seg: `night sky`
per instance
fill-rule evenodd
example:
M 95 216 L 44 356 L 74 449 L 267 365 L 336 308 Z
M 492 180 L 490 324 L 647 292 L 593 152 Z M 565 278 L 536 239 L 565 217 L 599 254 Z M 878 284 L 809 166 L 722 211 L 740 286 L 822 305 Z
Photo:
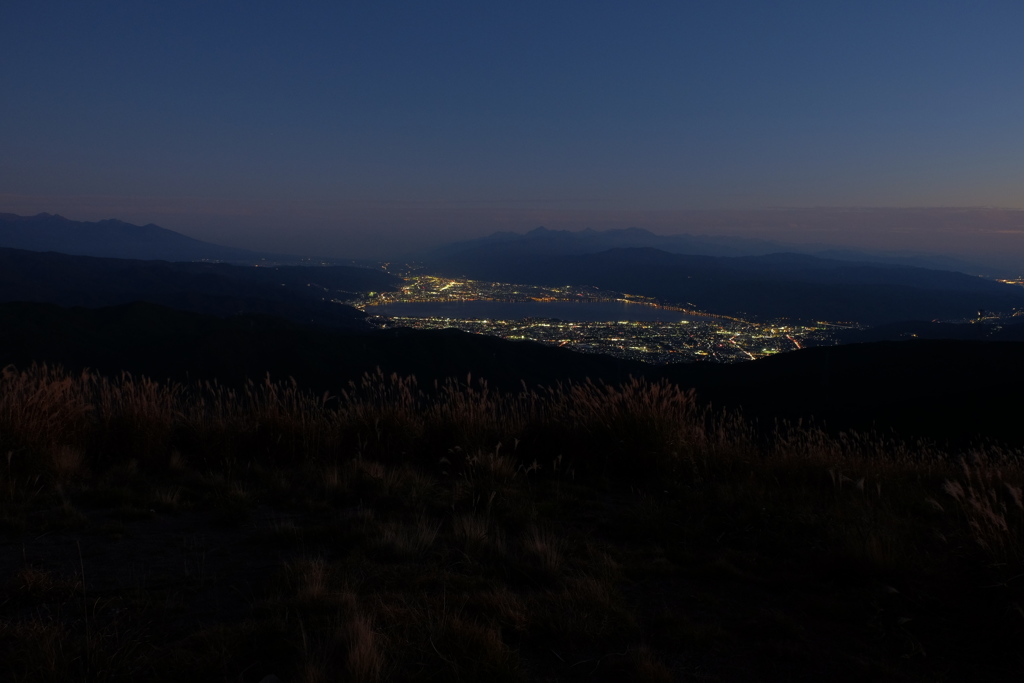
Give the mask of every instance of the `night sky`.
M 999 252 L 1024 257 L 1024 212 L 960 211 L 931 222 L 928 212 L 857 212 L 838 221 L 813 207 L 1024 207 L 1024 2 L 885 1 L 517 2 L 55 2 L 41 0 L 0 4 L 0 211 L 28 214 L 46 211 L 81 220 L 112 218 L 161 225 L 199 238 L 240 246 L 337 256 L 377 256 L 394 249 L 510 229 L 643 227 L 659 232 L 726 233 L 865 246 Z

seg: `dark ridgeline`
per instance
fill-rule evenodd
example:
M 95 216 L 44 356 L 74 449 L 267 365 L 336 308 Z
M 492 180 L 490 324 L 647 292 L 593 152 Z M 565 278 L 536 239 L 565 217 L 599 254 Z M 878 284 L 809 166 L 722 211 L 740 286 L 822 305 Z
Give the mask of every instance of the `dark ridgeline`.
M 825 259 L 799 254 L 777 254 L 743 257 L 719 257 L 674 254 L 651 248 L 619 248 L 591 254 L 536 254 L 528 242 L 502 244 L 486 244 L 428 262 L 428 269 L 444 275 L 539 285 L 591 285 L 610 290 L 655 297 L 667 303 L 691 304 L 710 312 L 741 317 L 841 321 L 875 325 L 911 320 L 960 319 L 974 317 L 979 309 L 1005 311 L 1024 306 L 1024 289 L 960 273 L 904 266 Z
M 0 302 L 26 301 L 92 308 L 144 301 L 182 310 L 221 316 L 244 314 L 274 315 L 295 322 L 333 327 L 365 328 L 365 314 L 355 308 L 330 301 L 337 298 L 345 299 L 358 292 L 393 290 L 399 280 L 381 271 L 343 266 L 317 267 L 295 266 L 256 267 L 222 264 L 131 260 L 87 257 L 0 248 Z
M 92 310 L 31 303 L 0 304 L 0 363 L 24 367 L 34 362 L 60 364 L 70 369 L 93 368 L 113 376 L 124 370 L 162 380 L 213 379 L 236 385 L 250 379 L 294 377 L 301 387 L 317 392 L 336 392 L 368 373 L 414 375 L 425 390 L 448 378 L 486 380 L 493 389 L 512 391 L 588 379 L 615 384 L 630 377 L 666 378 L 682 386 L 695 388 L 699 401 L 741 411 L 767 428 L 777 420 L 817 419 L 833 430 L 873 430 L 952 441 L 964 445 L 982 437 L 1024 446 L 1024 435 L 1016 418 L 1024 409 L 1024 343 L 966 340 L 887 342 L 807 349 L 747 363 L 656 366 L 525 342 L 514 342 L 452 330 L 434 331 L 397 330 L 350 332 L 300 325 L 270 316 L 208 316 L 141 303 Z
M 421 331 L 406 329 L 363 331 L 342 331 L 297 324 L 276 317 L 244 315 L 223 318 L 174 310 L 143 302 L 95 310 L 26 303 L 0 303 L 0 364 L 59 363 L 71 369 L 94 368 L 110 375 L 125 370 L 159 379 L 214 379 L 233 385 L 270 374 L 275 379 L 295 378 L 302 386 L 316 392 L 341 390 L 349 382 L 380 369 L 384 374 L 415 375 L 424 387 L 451 377 L 463 380 L 469 375 L 490 381 L 495 388 L 518 391 L 524 382 L 529 386 L 590 378 L 617 381 L 650 370 L 646 365 L 594 355 L 586 355 L 531 342 L 515 342 L 451 330 Z
M 793 244 L 748 237 L 682 234 L 660 235 L 638 228 L 600 230 L 586 229 L 581 231 L 553 230 L 540 227 L 526 233 L 498 232 L 481 238 L 451 243 L 417 254 L 415 260 L 433 263 L 464 253 L 487 250 L 494 247 L 533 257 L 568 255 L 594 254 L 613 249 L 651 248 L 675 254 L 726 257 L 759 256 L 784 253 L 796 253 L 834 260 L 918 267 L 985 275 L 998 275 L 992 268 L 945 255 L 861 251 L 848 248 Z

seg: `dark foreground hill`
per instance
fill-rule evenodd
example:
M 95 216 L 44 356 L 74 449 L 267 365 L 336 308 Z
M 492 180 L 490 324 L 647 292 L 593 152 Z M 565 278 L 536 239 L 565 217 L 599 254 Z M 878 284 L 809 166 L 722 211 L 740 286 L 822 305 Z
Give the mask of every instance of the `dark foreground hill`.
M 741 364 L 712 366 L 696 364 L 668 367 L 664 374 L 682 384 L 696 387 L 699 395 L 716 405 L 743 410 L 746 415 L 763 420 L 783 419 L 795 422 L 812 417 L 836 429 L 896 433 L 906 437 L 923 436 L 964 445 L 986 439 L 1024 446 L 1024 425 L 1019 418 L 1024 412 L 1024 343 L 1017 341 L 931 340 L 894 341 L 812 348 Z
M 56 363 L 72 369 L 93 368 L 112 375 L 125 371 L 160 379 L 214 379 L 233 386 L 250 379 L 261 380 L 268 372 L 275 379 L 295 378 L 302 386 L 317 391 L 335 391 L 379 368 L 384 374 L 415 375 L 425 387 L 448 378 L 484 377 L 500 389 L 519 390 L 524 382 L 530 386 L 591 378 L 616 382 L 645 371 L 644 364 L 585 354 L 529 342 L 513 342 L 451 330 L 435 331 L 398 330 L 345 332 L 300 325 L 274 317 L 245 315 L 223 319 L 141 303 L 92 310 L 26 303 L 0 304 L 0 364 Z
M 393 330 L 352 333 L 312 328 L 265 316 L 241 316 L 224 319 L 139 304 L 93 310 L 20 303 L 0 305 L 0 363 L 25 366 L 33 362 L 58 363 L 73 369 L 91 367 L 112 375 L 124 370 L 160 379 L 215 379 L 234 385 L 249 379 L 293 377 L 308 390 L 335 392 L 370 371 L 416 376 L 424 388 L 447 378 L 485 378 L 496 388 L 508 390 L 587 379 L 617 383 L 631 376 L 669 379 L 683 387 L 695 388 L 699 401 L 739 410 L 767 425 L 776 420 L 822 419 L 833 429 L 875 430 L 965 443 L 988 438 L 1024 446 L 1024 436 L 1016 416 L 1024 413 L 1024 342 L 930 341 L 892 342 L 815 348 L 736 365 L 694 364 L 655 366 L 539 345 L 448 331 Z
M 909 320 L 960 319 L 976 316 L 979 309 L 1007 312 L 1024 305 L 1024 289 L 958 273 L 902 266 L 832 260 L 797 254 L 781 254 L 734 258 L 672 254 L 654 249 L 614 249 L 594 254 L 539 256 L 516 250 L 515 245 L 486 245 L 439 259 L 429 264 L 435 271 L 447 275 L 494 281 L 546 285 L 593 285 L 605 289 L 649 296 L 719 314 L 759 318 L 794 318 L 808 320 L 850 321 L 873 325 Z
M 222 264 L 111 259 L 9 249 L 0 249 L 0 302 L 24 301 L 94 308 L 143 301 L 177 309 L 212 315 L 262 314 L 278 316 L 295 322 L 332 327 L 363 328 L 364 313 L 352 307 L 337 303 L 333 299 L 346 299 L 356 292 L 393 290 L 398 279 L 377 270 L 341 266 L 323 267 L 286 266 L 266 267 L 247 267 Z

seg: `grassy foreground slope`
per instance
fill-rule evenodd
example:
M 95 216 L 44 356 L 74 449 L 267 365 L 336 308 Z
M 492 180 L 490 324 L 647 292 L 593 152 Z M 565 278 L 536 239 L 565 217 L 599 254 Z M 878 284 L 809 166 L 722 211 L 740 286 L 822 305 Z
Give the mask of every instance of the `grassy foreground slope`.
M 234 388 L 203 382 L 173 384 L 36 367 L 6 369 L 0 379 L 0 562 L 0 656 L 13 680 L 230 680 L 234 681 L 409 680 L 1016 680 L 1024 664 L 1022 456 L 993 447 L 949 453 L 927 445 L 801 428 L 756 433 L 742 420 L 701 408 L 691 393 L 667 382 L 579 383 L 519 391 L 496 391 L 479 381 L 418 385 L 414 379 L 374 373 L 334 394 L 309 393 L 293 383 L 252 383 Z

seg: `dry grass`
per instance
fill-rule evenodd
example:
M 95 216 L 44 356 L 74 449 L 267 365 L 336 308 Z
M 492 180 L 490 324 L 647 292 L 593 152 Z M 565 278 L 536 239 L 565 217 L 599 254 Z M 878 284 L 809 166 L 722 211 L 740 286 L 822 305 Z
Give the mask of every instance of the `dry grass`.
M 374 536 L 377 546 L 387 555 L 400 560 L 414 560 L 421 557 L 431 549 L 436 539 L 442 523 L 419 515 L 411 524 L 402 520 L 380 523 L 376 527 Z
M 84 463 L 84 455 L 81 450 L 69 445 L 61 445 L 53 448 L 49 456 L 48 468 L 58 482 L 64 483 L 81 474 Z
M 945 482 L 944 489 L 966 520 L 975 542 L 996 560 L 1024 571 L 1024 500 L 1018 467 L 1013 472 L 1016 476 L 1011 479 L 1004 478 L 1004 471 L 1000 464 L 985 460 L 983 455 L 975 454 L 972 463 L 965 459 L 962 463 L 962 476 Z
M 559 575 L 563 566 L 563 558 L 565 551 L 565 542 L 555 534 L 547 530 L 537 528 L 533 528 L 521 539 L 521 546 L 527 563 L 532 565 L 544 575 L 555 577 Z
M 304 558 L 291 563 L 290 569 L 298 586 L 297 595 L 301 598 L 307 600 L 323 600 L 328 594 L 330 589 L 329 570 L 323 558 Z
M 83 529 L 109 513 L 142 524 L 153 517 L 206 514 L 229 535 L 259 539 L 250 560 L 279 552 L 278 575 L 248 592 L 246 619 L 200 629 L 180 617 L 166 632 L 171 645 L 149 646 L 147 624 L 164 627 L 146 605 L 184 605 L 242 591 L 229 574 L 217 573 L 215 546 L 187 550 L 186 577 L 169 595 L 153 590 L 140 605 L 116 606 L 111 597 L 85 599 L 86 585 L 26 563 L 8 573 L 0 616 L 0 655 L 15 663 L 15 680 L 164 678 L 217 666 L 225 678 L 256 680 L 275 671 L 284 680 L 513 680 L 575 678 L 661 681 L 714 671 L 724 680 L 744 678 L 730 662 L 744 652 L 744 666 L 768 663 L 798 679 L 807 657 L 840 661 L 867 678 L 909 671 L 908 680 L 935 680 L 938 664 L 917 663 L 926 648 L 943 663 L 972 632 L 964 624 L 985 622 L 987 656 L 1005 667 L 1017 660 L 997 648 L 1024 633 L 1024 461 L 1021 454 L 987 446 L 966 454 L 867 434 L 833 434 L 804 423 L 758 432 L 740 417 L 710 412 L 690 392 L 664 382 L 584 383 L 501 393 L 470 377 L 421 388 L 414 379 L 373 374 L 333 395 L 311 395 L 291 382 L 162 384 L 129 376 L 72 375 L 43 366 L 0 374 L 0 512 L 6 528 L 40 539 L 53 531 Z M 748 626 L 767 613 L 774 649 L 750 653 Z M 820 642 L 821 622 L 853 639 L 849 645 Z M 857 627 L 836 627 L 837 611 Z
M 978 544 L 1000 562 L 1022 565 L 1020 492 L 1024 483 L 1020 455 L 991 448 L 959 457 L 926 444 L 910 444 L 867 434 L 831 434 L 803 424 L 780 427 L 766 446 L 760 445 L 750 427 L 734 416 L 715 415 L 698 406 L 693 393 L 663 382 L 632 380 L 616 386 L 587 382 L 504 394 L 491 391 L 485 381 L 450 381 L 422 391 L 414 379 L 371 374 L 335 396 L 308 394 L 291 382 L 251 382 L 238 389 L 205 382 L 192 385 L 162 384 L 125 374 L 112 379 L 89 373 L 74 376 L 44 365 L 22 370 L 6 367 L 0 375 L 0 449 L 8 455 L 1 489 L 9 502 L 87 479 L 88 469 L 135 468 L 182 472 L 205 468 L 228 481 L 242 468 L 310 465 L 319 471 L 323 490 L 343 495 L 360 481 L 369 481 L 381 494 L 406 501 L 436 500 L 439 483 L 423 467 L 458 473 L 465 485 L 456 494 L 488 517 L 495 506 L 508 505 L 515 497 L 504 493 L 538 477 L 576 476 L 641 481 L 660 476 L 694 485 L 754 475 L 812 488 L 825 471 L 837 496 L 853 492 L 885 500 L 910 481 L 938 483 L 929 496 L 935 502 L 945 494 L 952 504 L 937 506 L 957 511 Z M 386 529 L 382 543 L 412 556 L 428 548 L 434 525 L 414 531 Z M 224 505 L 239 508 L 251 505 L 252 494 L 243 482 L 231 481 L 222 492 Z M 153 504 L 167 511 L 182 503 L 182 487 L 161 487 L 149 495 Z M 462 539 L 485 538 L 488 532 L 470 529 L 462 520 Z M 771 492 L 760 485 L 761 497 Z
M 90 596 L 83 571 L 76 576 L 65 576 L 31 566 L 24 566 L 7 581 L 5 598 L 0 603 L 21 607 L 21 618 L 0 618 L 0 642 L 18 644 L 2 650 L 6 680 L 53 681 L 130 680 L 141 670 L 144 659 L 144 648 L 148 635 L 145 628 L 120 606 L 120 601 Z

